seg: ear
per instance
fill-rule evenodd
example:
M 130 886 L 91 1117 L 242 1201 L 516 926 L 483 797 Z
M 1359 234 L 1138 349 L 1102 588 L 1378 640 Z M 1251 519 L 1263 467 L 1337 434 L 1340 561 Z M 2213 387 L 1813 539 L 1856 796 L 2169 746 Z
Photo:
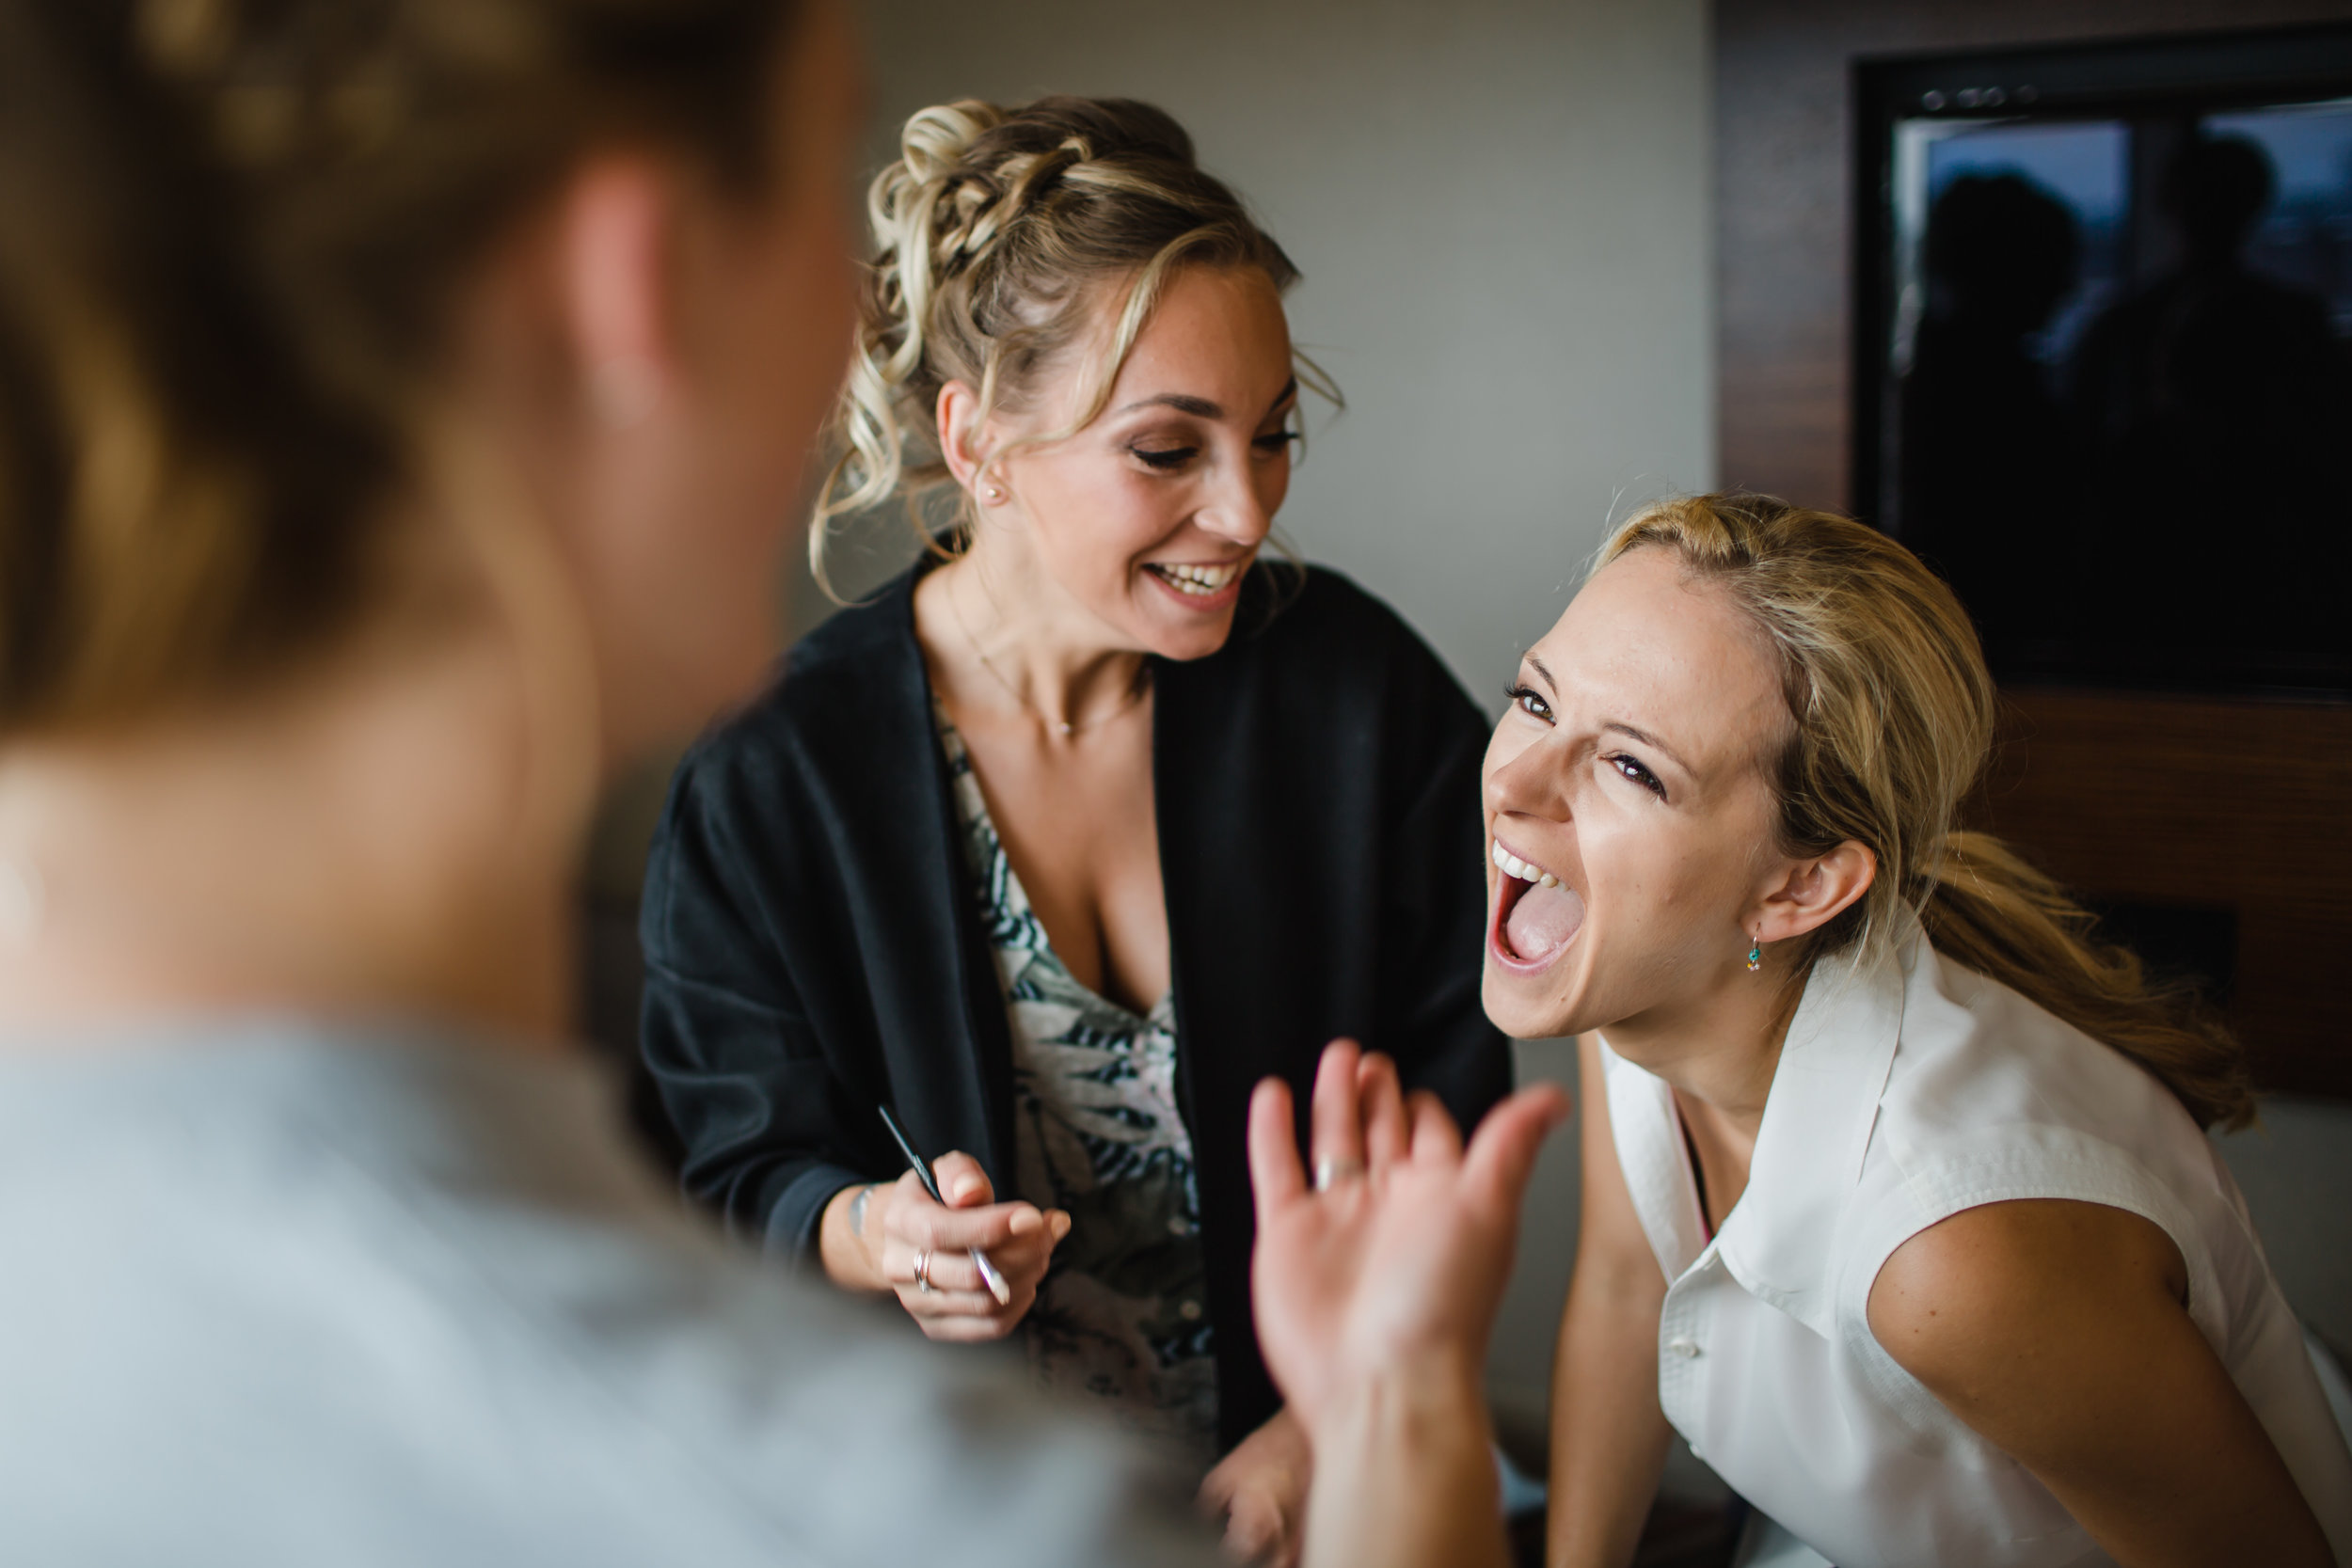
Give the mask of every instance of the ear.
M 644 159 L 616 158 L 590 162 L 576 174 L 559 202 L 554 246 L 561 288 L 561 321 L 580 381 L 581 394 L 596 417 L 615 427 L 640 424 L 673 392 L 676 382 L 677 350 L 669 301 L 676 195 L 658 166 Z
M 1790 863 L 1778 884 L 1768 891 L 1751 917 L 1750 933 L 1759 942 L 1772 943 L 1803 936 L 1823 926 L 1864 895 L 1875 880 L 1877 863 L 1873 850 L 1850 839 L 1824 854 Z
M 936 402 L 937 439 L 942 457 L 956 483 L 971 494 L 979 504 L 993 504 L 1005 499 L 1002 479 L 988 473 L 984 452 L 989 433 L 980 418 L 980 405 L 977 390 L 958 379 L 944 385 Z

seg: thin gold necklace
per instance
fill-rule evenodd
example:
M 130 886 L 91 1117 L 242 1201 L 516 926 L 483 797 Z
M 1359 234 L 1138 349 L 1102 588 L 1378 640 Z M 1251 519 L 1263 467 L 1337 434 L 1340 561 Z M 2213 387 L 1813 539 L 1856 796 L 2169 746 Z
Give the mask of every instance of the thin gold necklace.
M 994 665 L 981 647 L 963 615 L 951 583 L 947 585 L 950 610 L 968 644 L 986 671 L 1021 707 L 1064 737 L 1071 737 L 1112 721 L 1136 707 L 1151 691 L 1149 662 L 1139 662 L 1133 689 L 1125 699 L 1108 712 L 1082 721 L 1058 721 L 1046 714 Z

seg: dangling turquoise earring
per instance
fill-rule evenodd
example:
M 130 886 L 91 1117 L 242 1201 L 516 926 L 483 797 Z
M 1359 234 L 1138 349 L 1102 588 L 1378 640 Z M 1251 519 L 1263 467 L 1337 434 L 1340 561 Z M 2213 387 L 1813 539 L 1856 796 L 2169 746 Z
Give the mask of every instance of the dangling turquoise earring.
M 1751 974 L 1760 971 L 1761 965 L 1760 938 L 1752 940 L 1752 948 L 1746 958 L 1746 967 Z

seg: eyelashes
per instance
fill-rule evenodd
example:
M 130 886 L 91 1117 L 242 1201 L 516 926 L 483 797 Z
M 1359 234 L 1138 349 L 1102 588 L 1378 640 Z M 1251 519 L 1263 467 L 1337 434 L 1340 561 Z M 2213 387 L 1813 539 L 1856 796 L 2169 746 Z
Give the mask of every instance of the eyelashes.
M 1601 759 L 1630 782 L 1645 789 L 1661 800 L 1667 797 L 1663 784 L 1651 769 L 1633 756 L 1622 752 L 1605 755 Z M 1513 705 L 1547 725 L 1556 722 L 1549 703 L 1538 692 L 1523 684 L 1516 684 L 1506 688 L 1506 696 Z
M 1625 754 L 1617 754 L 1604 758 L 1624 776 L 1662 799 L 1665 793 L 1662 782 L 1638 760 Z
M 1199 457 L 1202 449 L 1196 445 L 1153 449 L 1130 446 L 1129 451 L 1137 460 L 1154 471 L 1170 472 L 1180 470 Z M 1295 432 L 1284 430 L 1254 437 L 1250 445 L 1263 455 L 1271 456 L 1283 453 L 1299 438 Z

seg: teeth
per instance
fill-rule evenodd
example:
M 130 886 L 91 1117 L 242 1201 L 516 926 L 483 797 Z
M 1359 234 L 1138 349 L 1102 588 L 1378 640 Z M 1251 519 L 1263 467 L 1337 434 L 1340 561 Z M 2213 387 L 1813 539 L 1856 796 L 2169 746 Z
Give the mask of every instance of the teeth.
M 1491 858 L 1496 866 L 1514 878 L 1545 887 L 1555 888 L 1563 884 L 1556 876 L 1513 855 L 1497 840 L 1492 843 Z
M 1154 564 L 1150 568 L 1181 592 L 1203 596 L 1216 593 L 1229 584 L 1241 569 L 1241 562 L 1216 565 Z

